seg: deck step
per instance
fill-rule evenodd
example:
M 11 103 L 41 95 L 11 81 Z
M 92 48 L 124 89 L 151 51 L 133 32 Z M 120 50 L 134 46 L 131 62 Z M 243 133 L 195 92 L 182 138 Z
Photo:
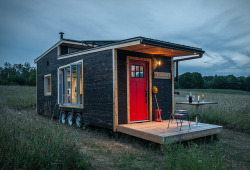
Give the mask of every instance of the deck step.
M 182 131 L 179 127 L 178 128 L 176 123 L 170 123 L 170 127 L 168 128 L 167 129 L 169 120 L 165 120 L 162 122 L 148 122 L 129 124 L 124 124 L 118 125 L 118 127 L 117 131 L 126 134 L 140 138 L 157 143 L 162 144 L 168 144 L 170 143 L 183 141 L 190 140 L 202 137 L 209 136 L 221 133 L 223 128 L 222 126 L 215 125 L 203 123 L 199 123 L 199 127 L 195 126 L 195 122 L 190 123 L 191 129 L 189 129 L 189 126 L 187 121 L 183 121 Z

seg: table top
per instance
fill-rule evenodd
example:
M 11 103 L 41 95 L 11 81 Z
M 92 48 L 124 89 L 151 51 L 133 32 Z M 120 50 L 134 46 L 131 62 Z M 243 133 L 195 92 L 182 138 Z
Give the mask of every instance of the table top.
M 196 102 L 188 103 L 190 102 L 176 102 L 176 104 L 180 104 L 193 105 L 199 105 L 212 104 L 219 104 L 216 102 L 198 102 L 200 103 Z

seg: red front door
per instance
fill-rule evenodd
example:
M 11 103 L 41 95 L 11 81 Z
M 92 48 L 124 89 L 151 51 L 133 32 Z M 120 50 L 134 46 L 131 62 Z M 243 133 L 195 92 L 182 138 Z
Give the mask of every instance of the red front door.
M 148 120 L 148 92 L 147 73 L 147 62 L 143 61 L 130 60 L 129 64 L 130 74 L 129 80 L 130 86 L 130 121 L 135 121 Z

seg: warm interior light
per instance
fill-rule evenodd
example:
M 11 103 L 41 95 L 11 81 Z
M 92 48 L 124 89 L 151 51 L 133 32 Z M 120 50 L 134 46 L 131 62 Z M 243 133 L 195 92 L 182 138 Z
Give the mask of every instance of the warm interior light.
M 158 61 L 158 65 L 161 65 L 161 61 Z
M 194 53 L 195 56 L 197 53 Z

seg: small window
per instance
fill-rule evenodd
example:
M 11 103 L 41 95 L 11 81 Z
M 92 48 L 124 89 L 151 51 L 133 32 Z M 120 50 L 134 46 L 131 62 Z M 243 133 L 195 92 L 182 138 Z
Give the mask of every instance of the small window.
M 134 78 L 144 78 L 144 66 L 142 65 L 131 65 L 131 77 Z
M 51 84 L 51 74 L 47 74 L 49 75 L 45 75 L 44 78 L 44 95 L 47 96 L 51 96 L 52 87 Z
M 58 56 L 64 55 L 69 53 L 69 48 L 66 46 L 60 45 L 58 48 Z

